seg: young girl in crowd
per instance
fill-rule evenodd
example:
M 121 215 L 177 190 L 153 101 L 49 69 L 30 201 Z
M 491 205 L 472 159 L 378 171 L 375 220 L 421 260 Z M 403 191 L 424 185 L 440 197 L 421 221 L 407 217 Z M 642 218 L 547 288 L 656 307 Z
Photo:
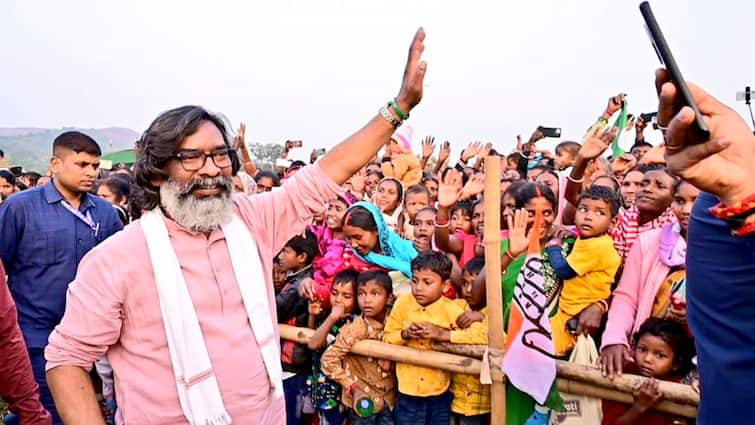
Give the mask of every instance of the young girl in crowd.
M 389 275 L 383 271 L 376 270 L 360 274 L 357 283 L 357 300 L 361 313 L 340 329 L 335 341 L 322 355 L 322 371 L 342 386 L 341 402 L 349 412 L 351 425 L 392 425 L 396 396 L 396 376 L 390 361 L 350 354 L 349 351 L 354 344 L 363 340 L 381 340 L 385 321 L 389 309 L 388 305 L 392 302 L 392 283 Z
M 424 185 L 415 185 L 408 188 L 404 196 L 402 211 L 398 220 L 398 225 L 399 233 L 404 239 L 413 240 L 414 222 L 417 212 L 422 209 L 430 205 L 430 194 Z
M 405 188 L 420 183 L 422 176 L 422 170 L 419 158 L 413 153 L 411 149 L 413 129 L 410 125 L 404 124 L 395 131 L 386 147 L 385 154 L 382 165 L 382 171 L 385 177 L 391 177 L 397 179 Z
M 321 372 L 321 357 L 325 348 L 333 342 L 340 328 L 345 325 L 356 309 L 358 313 L 356 298 L 356 286 L 359 273 L 352 270 L 346 270 L 336 274 L 329 298 L 330 312 L 322 307 L 322 300 L 316 299 L 309 303 L 309 328 L 317 328 L 308 344 L 308 348 L 313 351 L 312 362 L 312 374 L 308 381 L 311 390 L 313 406 L 319 417 L 321 425 L 344 425 L 349 415 L 341 403 L 341 387 Z
M 399 233 L 398 221 L 401 211 L 400 207 L 403 200 L 403 187 L 400 181 L 394 178 L 386 177 L 379 184 L 376 191 L 373 202 L 383 214 L 384 220 L 391 230 Z
M 662 394 L 659 390 L 658 380 L 679 382 L 690 366 L 692 344 L 684 326 L 677 322 L 668 319 L 650 318 L 640 328 L 633 338 L 633 355 L 626 369 L 628 373 L 636 373 L 649 378 L 643 381 L 634 391 L 634 402 L 630 407 L 618 402 L 603 400 L 603 425 L 629 425 L 633 424 L 652 425 L 679 425 L 688 423 L 685 419 L 652 410 L 655 405 L 662 400 Z
M 439 200 L 438 219 L 436 225 L 435 239 L 438 249 L 457 257 L 462 268 L 466 262 L 477 256 L 482 240 L 484 225 L 484 205 L 482 201 L 478 201 L 473 205 L 470 223 L 470 233 L 459 232 L 462 216 L 456 219 L 457 233 L 451 235 L 449 229 L 451 208 L 465 196 L 475 196 L 483 190 L 479 179 L 470 179 L 469 183 L 459 190 L 457 188 L 462 178 L 458 171 L 452 170 L 447 173 L 446 177 L 439 188 Z M 464 212 L 457 212 L 458 215 Z
M 605 331 L 602 338 L 601 361 L 604 374 L 612 378 L 615 373 L 621 373 L 624 361 L 630 357 L 629 338 L 650 317 L 668 317 L 686 323 L 686 241 L 691 211 L 700 191 L 689 183 L 681 180 L 674 187 L 671 208 L 678 222 L 668 224 L 659 229 L 647 231 L 639 235 L 626 260 L 623 273 L 617 287 L 614 291 Z
M 412 242 L 402 238 L 388 227 L 378 207 L 370 203 L 364 202 L 359 202 L 350 207 L 344 219 L 344 234 L 348 240 L 355 255 L 362 261 L 390 272 L 400 272 L 401 276 L 392 276 L 394 283 L 394 293 L 399 294 L 403 290 L 397 287 L 407 278 L 411 278 L 411 261 L 419 255 Z

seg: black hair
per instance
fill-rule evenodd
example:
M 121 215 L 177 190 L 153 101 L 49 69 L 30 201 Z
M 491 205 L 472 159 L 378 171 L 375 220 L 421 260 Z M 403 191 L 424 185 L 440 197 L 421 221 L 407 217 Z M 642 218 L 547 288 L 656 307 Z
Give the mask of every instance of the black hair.
M 130 181 L 126 178 L 120 177 L 116 174 L 114 174 L 109 176 L 100 183 L 100 186 L 104 185 L 108 187 L 115 197 L 117 202 L 121 202 L 124 198 L 128 199 L 130 197 L 131 191 Z
M 517 163 L 519 159 L 521 154 L 517 152 L 515 152 L 506 156 L 507 163 L 509 161 L 517 161 Z
M 615 218 L 618 213 L 621 203 L 618 193 L 614 190 L 601 186 L 592 185 L 580 194 L 578 203 L 585 199 L 596 200 L 600 200 L 605 202 L 609 205 L 611 213 L 611 218 Z
M 565 141 L 560 143 L 556 146 L 554 151 L 557 155 L 561 151 L 566 151 L 575 158 L 582 145 L 574 141 Z
M 423 212 L 430 212 L 436 215 L 438 214 L 438 210 L 435 208 L 431 206 L 428 206 L 421 209 L 417 212 L 417 216 L 418 215 Z
M 380 180 L 382 180 L 384 177 L 383 173 L 378 171 L 368 171 L 366 175 L 368 176 L 373 175 L 377 175 Z
M 19 180 L 15 182 L 15 184 L 16 188 L 20 191 L 26 190 L 29 188 L 24 183 Z
M 691 360 L 693 356 L 694 350 L 692 339 L 688 335 L 686 327 L 680 323 L 671 319 L 663 318 L 651 317 L 643 323 L 633 337 L 633 346 L 636 347 L 641 337 L 646 334 L 658 337 L 670 346 L 674 353 L 674 364 L 680 368 L 675 372 L 683 376 L 691 367 Z
M 511 184 L 502 195 L 503 200 L 503 196 L 507 196 L 508 195 L 512 196 L 516 198 L 516 195 L 518 192 L 527 182 L 526 182 L 522 180 L 513 180 Z
M 319 248 L 316 236 L 310 230 L 306 230 L 304 235 L 298 235 L 291 238 L 284 246 L 293 250 L 297 255 L 306 254 L 306 264 L 309 265 L 313 262 L 316 256 L 319 252 Z
M 102 155 L 100 147 L 94 139 L 88 135 L 77 131 L 67 131 L 57 136 L 53 142 L 53 156 L 61 156 L 61 149 L 69 150 L 75 153 L 79 153 L 83 152 L 98 157 Z
M 368 231 L 376 231 L 378 230 L 376 221 L 371 212 L 363 207 L 359 206 L 350 210 L 345 217 L 344 224 L 362 229 Z
M 630 152 L 636 148 L 643 147 L 653 148 L 653 145 L 645 141 L 636 141 L 632 146 L 630 149 Z
M 617 179 L 612 175 L 610 174 L 605 174 L 607 175 L 602 175 L 597 177 L 592 180 L 591 186 L 595 185 L 595 182 L 600 179 L 609 179 L 612 183 L 614 187 L 614 191 L 619 191 L 621 187 L 621 185 Z
M 555 170 L 545 167 L 547 168 L 539 168 L 544 170 L 543 171 L 537 178 L 541 178 L 539 177 L 545 174 L 548 174 L 556 178 L 560 185 L 560 179 L 558 174 Z
M 347 269 L 339 272 L 334 276 L 333 281 L 333 285 L 338 284 L 351 283 L 353 286 L 356 293 L 358 278 L 359 280 L 359 273 L 352 269 Z
M 384 289 L 389 296 L 393 294 L 393 286 L 392 281 L 388 273 L 383 270 L 372 270 L 361 273 L 358 277 L 356 287 L 357 290 L 368 282 L 373 281 Z
M 196 133 L 203 123 L 209 122 L 216 126 L 223 138 L 224 143 L 227 147 L 231 147 L 231 139 L 226 125 L 221 117 L 210 112 L 202 107 L 190 105 L 172 109 L 162 113 L 152 122 L 142 135 L 138 143 L 140 153 L 133 169 L 136 181 L 133 197 L 138 199 L 134 203 L 144 210 L 152 210 L 160 204 L 159 186 L 153 185 L 152 181 L 157 178 L 167 180 L 169 175 L 166 169 L 167 163 L 174 158 L 180 145 L 184 139 Z M 231 148 L 230 152 L 232 163 L 232 174 L 236 174 L 240 166 L 236 151 Z
M 3 150 L 1 148 L 0 150 L 0 158 L 4 158 L 5 154 Z
M 485 265 L 485 258 L 482 256 L 477 256 L 467 262 L 464 267 L 464 271 L 471 275 L 477 276 Z
M 266 177 L 271 179 L 273 183 L 273 187 L 279 187 L 281 183 L 280 184 L 280 179 L 278 175 L 275 173 L 270 171 L 262 170 L 257 173 L 254 177 L 255 181 L 259 181 L 261 178 L 265 178 Z
M 438 274 L 444 282 L 450 278 L 453 266 L 450 259 L 444 253 L 436 252 L 427 252 L 421 254 L 411 262 L 411 268 L 412 272 L 423 271 L 431 271 Z
M 6 180 L 10 185 L 15 186 L 16 182 L 16 178 L 14 174 L 9 171 L 4 169 L 0 169 L 0 178 L 2 178 Z
M 424 184 L 429 181 L 434 181 L 434 182 L 439 184 L 439 181 L 437 177 L 431 173 L 427 172 L 424 172 L 421 180 L 421 184 L 425 185 Z
M 33 171 L 31 171 L 23 173 L 23 176 L 26 177 L 33 186 L 36 186 L 38 182 L 41 177 L 41 174 Z
M 546 198 L 551 204 L 556 211 L 558 205 L 553 191 L 548 187 L 540 183 L 525 183 L 517 190 L 515 196 L 516 208 L 519 209 L 524 208 L 525 204 L 532 199 L 541 196 Z
M 429 200 L 430 196 L 429 190 L 423 185 L 421 184 L 416 184 L 411 186 L 406 190 L 406 191 L 404 195 L 404 203 L 410 194 L 426 194 Z
M 471 218 L 473 214 L 474 203 L 468 200 L 464 200 L 456 203 L 449 209 L 449 216 L 453 216 L 456 211 L 462 211 L 463 215 Z
M 386 182 L 390 182 L 395 185 L 397 189 L 398 200 L 399 206 L 403 202 L 404 198 L 404 189 L 402 183 L 398 179 L 391 177 L 384 177 L 378 184 L 376 190 L 379 190 L 380 185 Z M 428 190 L 424 187 L 423 185 L 423 189 Z
M 685 183 L 691 184 L 686 180 L 679 178 L 674 184 L 672 188 L 672 194 L 675 194 L 680 187 Z

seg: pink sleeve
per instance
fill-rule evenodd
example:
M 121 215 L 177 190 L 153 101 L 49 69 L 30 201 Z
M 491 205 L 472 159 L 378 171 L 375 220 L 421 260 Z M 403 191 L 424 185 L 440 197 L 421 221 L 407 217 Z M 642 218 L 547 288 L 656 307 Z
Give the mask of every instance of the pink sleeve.
M 67 292 L 65 315 L 62 320 L 49 337 L 49 344 L 44 351 L 47 362 L 47 370 L 63 365 L 78 366 L 86 370 L 90 370 L 94 362 L 103 356 L 111 345 L 115 344 L 120 336 L 122 321 L 122 304 L 125 294 L 125 279 L 121 275 L 119 268 L 116 264 L 107 264 L 111 258 L 112 250 L 102 249 L 118 242 L 118 238 L 111 238 L 87 254 L 80 263 L 75 280 L 70 285 Z
M 266 193 L 241 197 L 239 206 L 252 224 L 265 230 L 259 232 L 255 232 L 269 237 L 268 243 L 273 253 L 277 253 L 291 237 L 302 234 L 314 213 L 325 211 L 327 202 L 343 193 L 344 189 L 333 181 L 321 168 L 317 163 L 300 169 L 293 177 L 286 180 L 282 186 Z
M 613 297 L 608 314 L 607 324 L 602 339 L 601 349 L 609 345 L 621 344 L 629 346 L 628 339 L 634 325 L 639 302 L 642 274 L 642 265 L 643 259 L 642 244 L 638 241 L 630 251 L 626 259 L 624 269 L 618 285 L 613 293 Z

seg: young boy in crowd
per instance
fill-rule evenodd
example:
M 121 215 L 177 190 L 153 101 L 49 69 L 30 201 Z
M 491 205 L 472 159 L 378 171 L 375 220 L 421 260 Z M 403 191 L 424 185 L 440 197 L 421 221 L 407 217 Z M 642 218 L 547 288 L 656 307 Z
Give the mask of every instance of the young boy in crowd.
M 398 224 L 401 235 L 406 239 L 413 240 L 414 234 L 414 221 L 418 212 L 422 209 L 430 205 L 430 194 L 426 187 L 420 184 L 409 186 L 404 195 L 402 215 L 399 217 Z
M 435 224 L 437 217 L 437 210 L 432 207 L 425 207 L 417 212 L 414 221 L 413 238 L 415 250 L 420 253 L 433 250 L 433 237 L 435 230 Z
M 442 296 L 443 291 L 449 286 L 452 267 L 451 261 L 445 254 L 437 252 L 428 252 L 421 254 L 412 261 L 412 293 L 401 295 L 395 303 L 385 326 L 384 341 L 392 344 L 403 345 L 422 350 L 429 350 L 431 340 L 443 340 L 455 342 L 459 332 L 466 333 L 473 332 L 486 333 L 484 325 L 478 322 L 472 323 L 467 330 L 460 331 L 456 324 L 457 319 L 464 313 L 465 309 L 454 301 Z M 396 404 L 395 417 L 398 425 L 407 424 L 448 425 L 450 421 L 450 405 L 453 394 L 449 391 L 450 381 L 450 374 L 445 371 L 402 363 L 397 363 L 396 368 L 399 392 Z
M 466 264 L 463 271 L 463 278 L 461 288 L 461 297 L 458 301 L 467 309 L 455 322 L 459 329 L 469 329 L 474 322 L 482 324 L 482 332 L 457 332 L 454 339 L 454 343 L 467 344 L 487 344 L 488 315 L 486 303 L 486 288 L 484 279 L 476 282 L 477 277 L 484 265 L 484 257 L 475 257 Z M 460 374 L 453 374 L 451 384 L 451 390 L 454 396 L 451 406 L 453 425 L 487 425 L 490 421 L 490 385 L 484 385 L 480 383 L 479 376 Z
M 581 146 L 579 143 L 572 141 L 565 141 L 558 144 L 555 149 L 556 156 L 554 162 L 555 169 L 559 171 L 563 171 L 573 166 L 576 161 L 577 154 Z
M 296 236 L 289 240 L 276 258 L 279 264 L 279 272 L 287 274 L 281 291 L 276 295 L 276 309 L 279 323 L 284 323 L 295 326 L 306 327 L 309 319 L 308 306 L 308 300 L 300 296 L 298 290 L 303 281 L 312 278 L 311 265 L 318 252 L 318 246 L 316 238 L 311 232 L 307 231 L 304 236 Z M 283 371 L 287 421 L 287 425 L 304 424 L 311 420 L 311 415 L 303 411 L 304 402 L 308 399 L 308 393 L 306 381 L 311 369 L 311 353 L 305 344 L 298 344 L 291 341 L 281 341 L 281 354 Z
M 342 386 L 341 402 L 349 411 L 352 425 L 393 425 L 393 413 L 396 397 L 396 380 L 390 361 L 355 355 L 348 353 L 352 346 L 359 341 L 368 339 L 381 340 L 389 303 L 392 301 L 392 282 L 390 276 L 382 269 L 361 273 L 357 280 L 357 301 L 361 314 L 341 328 L 334 343 L 323 353 L 321 360 L 322 371 Z
M 422 170 L 419 158 L 413 153 L 411 148 L 413 131 L 411 126 L 405 124 L 398 128 L 391 137 L 386 147 L 385 154 L 382 160 L 382 172 L 385 177 L 392 177 L 398 179 L 404 187 L 409 187 L 420 183 L 422 175 Z
M 577 316 L 585 309 L 592 306 L 600 309 L 604 315 L 607 310 L 607 301 L 611 293 L 611 287 L 616 273 L 621 264 L 621 258 L 615 250 L 612 239 L 607 233 L 615 222 L 620 203 L 617 193 L 609 188 L 598 186 L 591 186 L 580 195 L 575 220 L 579 235 L 571 252 L 566 258 L 562 250 L 562 240 L 553 238 L 547 245 L 549 260 L 559 278 L 564 279 L 564 286 L 559 299 L 559 311 L 551 318 L 552 332 L 556 355 L 564 356 L 572 349 L 578 333 L 588 333 L 589 329 L 580 324 Z

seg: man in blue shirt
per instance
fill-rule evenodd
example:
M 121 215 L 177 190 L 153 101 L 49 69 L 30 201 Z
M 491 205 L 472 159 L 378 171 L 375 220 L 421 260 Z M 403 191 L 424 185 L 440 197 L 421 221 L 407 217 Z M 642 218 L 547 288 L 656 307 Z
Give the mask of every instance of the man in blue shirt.
M 101 152 L 97 143 L 87 135 L 74 131 L 62 133 L 54 140 L 51 167 L 53 178 L 49 184 L 20 192 L 9 197 L 0 208 L 0 258 L 5 265 L 9 276 L 9 286 L 18 310 L 19 321 L 29 353 L 36 380 L 39 384 L 42 403 L 53 416 L 53 423 L 61 424 L 46 382 L 44 352 L 49 335 L 64 315 L 67 286 L 74 279 L 79 262 L 86 253 L 122 227 L 116 211 L 107 201 L 90 194 L 98 175 Z
M 739 115 L 696 86 L 690 84 L 690 90 L 710 130 L 710 138 L 702 137 L 695 127 L 695 114 L 690 107 L 681 107 L 684 103 L 666 71 L 661 69 L 656 76 L 656 84 L 660 97 L 658 123 L 666 132 L 666 160 L 671 170 L 704 191 L 696 202 L 689 228 L 687 256 L 687 286 L 688 320 L 697 345 L 701 400 L 697 424 L 703 425 L 752 423 L 752 408 L 755 404 L 755 299 L 755 136 Z

